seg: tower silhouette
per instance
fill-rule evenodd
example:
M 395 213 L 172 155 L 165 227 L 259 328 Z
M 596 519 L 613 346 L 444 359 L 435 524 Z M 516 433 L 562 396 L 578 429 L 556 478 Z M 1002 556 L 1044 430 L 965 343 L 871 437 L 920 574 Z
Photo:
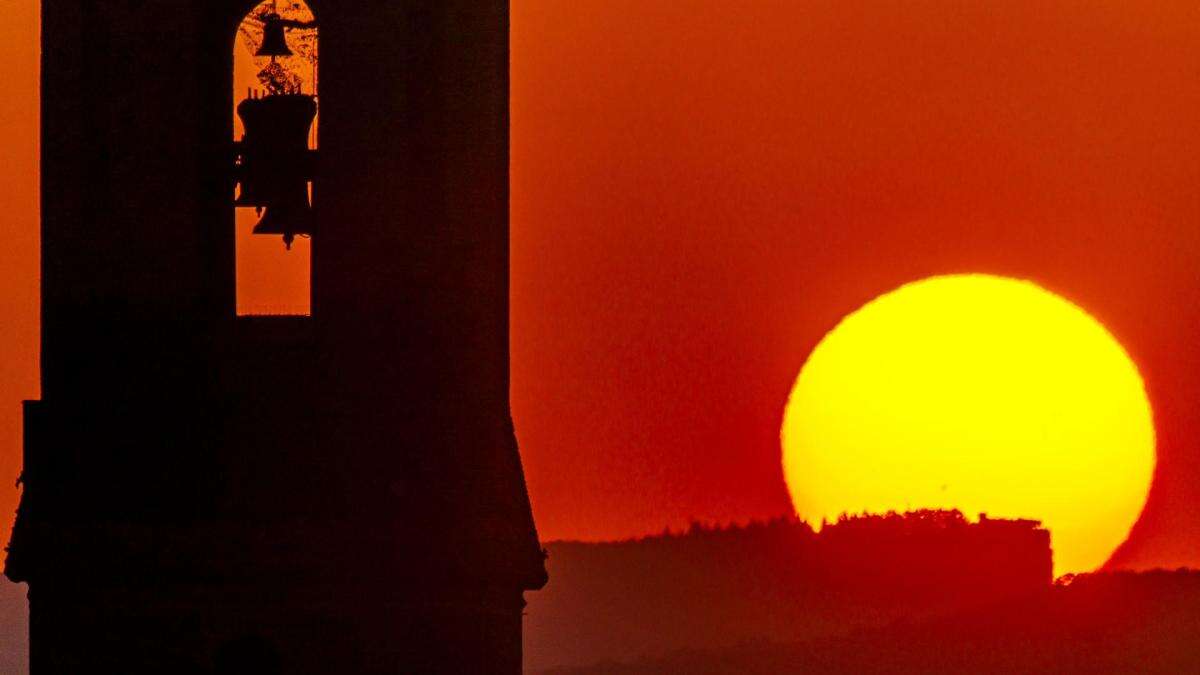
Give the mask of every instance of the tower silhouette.
M 5 566 L 9 578 L 30 583 L 31 673 L 519 673 L 523 592 L 546 583 L 543 556 L 534 528 L 508 405 L 508 3 L 504 0 L 310 0 L 321 38 L 320 149 L 312 168 L 312 316 L 237 317 L 233 209 L 239 151 L 233 142 L 232 53 L 237 26 L 262 0 L 149 1 L 42 0 L 42 400 L 25 403 L 23 495 Z

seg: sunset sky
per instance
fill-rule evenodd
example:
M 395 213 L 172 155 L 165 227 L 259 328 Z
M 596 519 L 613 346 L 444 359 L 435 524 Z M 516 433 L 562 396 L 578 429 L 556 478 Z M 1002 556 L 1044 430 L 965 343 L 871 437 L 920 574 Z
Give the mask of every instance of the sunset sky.
M 1200 6 L 1178 1 L 1148 3 L 1083 1 L 979 3 L 931 0 L 909 2 L 658 0 L 513 0 L 512 319 L 513 410 L 538 525 L 543 538 L 615 538 L 681 526 L 691 519 L 726 521 L 777 516 L 792 509 L 780 464 L 779 428 L 789 392 L 810 350 L 841 318 L 880 294 L 928 275 L 977 272 L 1031 279 L 1085 309 L 1108 328 L 1140 367 L 1155 413 L 1159 459 L 1149 504 L 1117 562 L 1137 566 L 1200 565 L 1200 380 Z M 5 209 L 0 274 L 0 510 L 13 512 L 20 461 L 20 399 L 37 397 L 37 4 L 13 0 L 0 24 L 6 90 L 0 100 L 0 205 Z

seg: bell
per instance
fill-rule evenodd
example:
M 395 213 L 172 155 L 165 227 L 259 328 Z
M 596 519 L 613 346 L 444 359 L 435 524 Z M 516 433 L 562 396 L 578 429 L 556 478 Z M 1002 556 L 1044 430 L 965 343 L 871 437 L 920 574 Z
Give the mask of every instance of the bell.
M 263 42 L 254 55 L 261 57 L 266 56 L 272 57 L 291 56 L 294 54 L 288 46 L 285 34 L 285 26 L 282 18 L 278 14 L 272 13 L 263 17 L 264 24 L 263 29 Z
M 243 100 L 237 110 L 246 131 L 243 139 L 238 145 L 238 162 L 234 168 L 239 190 L 235 205 L 241 207 L 254 207 L 264 213 L 252 233 L 281 235 L 289 248 L 296 235 L 311 235 L 313 216 L 309 200 L 308 185 L 313 176 L 314 151 L 307 149 L 308 137 L 317 111 L 314 97 L 300 94 L 284 94 Z

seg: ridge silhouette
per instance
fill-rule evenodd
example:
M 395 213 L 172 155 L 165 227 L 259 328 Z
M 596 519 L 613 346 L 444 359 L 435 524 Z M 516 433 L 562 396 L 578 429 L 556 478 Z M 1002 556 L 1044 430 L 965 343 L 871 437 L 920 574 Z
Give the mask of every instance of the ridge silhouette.
M 621 663 L 614 661 L 582 667 L 544 669 L 540 675 L 661 675 L 668 672 L 695 675 L 760 675 L 882 673 L 905 675 L 1047 673 L 1142 673 L 1167 674 L 1195 672 L 1197 648 L 1200 642 L 1200 571 L 1182 569 L 1174 571 L 1110 572 L 1076 575 L 1071 583 L 1044 588 L 1035 593 L 920 620 L 898 620 L 881 627 L 856 630 L 843 635 L 791 642 L 766 643 L 762 641 L 723 648 L 681 650 L 666 656 Z
M 923 511 L 845 516 L 817 531 L 792 517 L 741 526 L 713 527 L 695 524 L 687 531 L 619 542 L 597 543 L 557 542 L 549 544 L 547 566 L 554 581 L 529 601 L 526 622 L 526 664 L 532 669 L 658 656 L 682 649 L 730 647 L 746 642 L 788 642 L 829 637 L 883 625 L 898 619 L 917 620 L 1038 593 L 1052 586 L 1050 534 L 1035 521 L 981 518 L 971 523 L 959 511 Z

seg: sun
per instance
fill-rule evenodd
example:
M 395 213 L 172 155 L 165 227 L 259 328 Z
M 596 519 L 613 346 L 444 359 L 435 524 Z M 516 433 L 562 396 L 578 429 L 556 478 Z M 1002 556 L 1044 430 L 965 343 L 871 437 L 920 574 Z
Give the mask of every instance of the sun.
M 969 515 L 1040 519 L 1051 531 L 1055 573 L 1089 571 L 1100 567 L 1128 534 L 1144 505 L 1155 466 L 1155 436 L 1150 405 L 1137 367 L 1114 337 L 1084 310 L 1030 282 L 985 275 L 958 275 L 927 278 L 880 296 L 846 318 L 814 349 L 790 393 L 781 430 L 784 473 L 796 514 L 814 524 L 846 513 L 954 507 Z

